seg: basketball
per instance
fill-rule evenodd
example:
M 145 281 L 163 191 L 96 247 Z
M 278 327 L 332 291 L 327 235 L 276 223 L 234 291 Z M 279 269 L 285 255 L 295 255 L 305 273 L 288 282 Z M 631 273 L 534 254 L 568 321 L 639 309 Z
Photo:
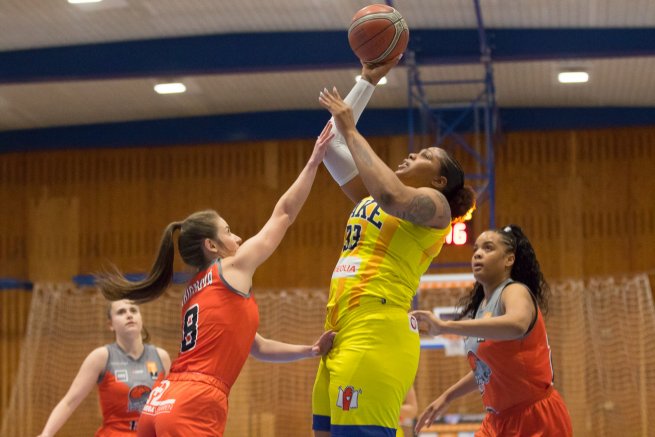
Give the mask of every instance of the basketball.
M 396 57 L 405 51 L 409 40 L 409 30 L 405 21 L 399 12 L 391 6 L 380 4 L 373 4 L 360 9 L 353 17 L 348 32 L 349 45 L 357 57 L 363 62 L 372 64 L 383 63 Z

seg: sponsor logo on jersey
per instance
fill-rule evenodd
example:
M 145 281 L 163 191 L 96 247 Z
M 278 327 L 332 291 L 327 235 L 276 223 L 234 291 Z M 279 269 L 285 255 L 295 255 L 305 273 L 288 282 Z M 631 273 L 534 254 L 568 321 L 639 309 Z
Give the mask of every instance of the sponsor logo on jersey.
M 337 278 L 352 277 L 356 275 L 359 269 L 361 263 L 361 259 L 357 257 L 345 257 L 340 259 L 333 272 L 332 278 Z
M 409 326 L 411 331 L 418 333 L 418 323 L 417 319 L 413 316 L 412 315 L 408 315 L 409 321 Z
M 164 379 L 158 386 L 153 389 L 142 410 L 142 414 L 150 415 L 154 415 L 162 413 L 170 413 L 176 401 L 175 399 L 160 400 L 164 393 L 170 386 L 170 381 Z
M 128 411 L 141 411 L 146 403 L 148 399 L 151 392 L 151 387 L 144 385 L 138 385 L 131 388 L 128 394 Z
M 147 361 L 146 364 L 146 368 L 152 380 L 156 380 L 158 376 L 158 370 L 156 362 L 152 361 Z
M 116 369 L 114 374 L 117 382 L 128 382 L 128 373 L 127 369 Z
M 481 394 L 484 394 L 485 387 L 490 381 L 491 376 L 492 372 L 489 366 L 476 355 L 475 354 L 471 354 L 474 360 L 475 366 L 474 371 L 474 377 L 478 386 L 478 388 Z
M 356 389 L 352 386 L 348 386 L 344 389 L 339 385 L 339 391 L 336 405 L 341 408 L 345 411 L 359 407 L 359 398 L 362 393 L 362 389 Z

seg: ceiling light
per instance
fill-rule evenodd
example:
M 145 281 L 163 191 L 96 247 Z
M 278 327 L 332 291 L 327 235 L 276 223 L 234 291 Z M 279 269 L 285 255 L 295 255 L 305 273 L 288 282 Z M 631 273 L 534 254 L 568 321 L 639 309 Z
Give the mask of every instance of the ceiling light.
M 154 86 L 154 90 L 159 94 L 167 94 L 182 93 L 186 91 L 186 86 L 182 83 L 162 83 Z
M 588 82 L 589 78 L 589 74 L 584 71 L 567 71 L 565 72 L 560 72 L 558 75 L 558 81 L 563 84 L 580 83 L 584 83 Z
M 73 4 L 79 4 L 94 3 L 98 3 L 102 1 L 103 0 L 68 0 L 68 3 Z
M 384 85 L 388 83 L 386 76 L 383 76 L 378 83 L 378 85 Z M 357 81 L 359 81 L 361 79 L 361 75 L 357 75 L 355 79 Z

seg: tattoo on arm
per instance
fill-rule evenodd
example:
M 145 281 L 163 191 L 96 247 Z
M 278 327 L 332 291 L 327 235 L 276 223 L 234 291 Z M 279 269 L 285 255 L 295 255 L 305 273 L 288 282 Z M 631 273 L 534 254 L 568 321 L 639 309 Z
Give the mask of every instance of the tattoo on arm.
M 436 214 L 438 214 L 438 218 L 443 218 L 445 209 L 443 203 L 446 199 L 439 198 L 437 202 L 429 196 L 420 194 L 413 198 L 408 208 L 403 211 L 399 211 L 398 217 L 416 224 L 426 224 L 433 220 Z
M 433 200 L 429 197 L 425 195 L 419 195 L 413 198 L 408 208 L 399 214 L 400 218 L 416 223 L 425 223 L 434 217 L 436 210 L 436 206 Z

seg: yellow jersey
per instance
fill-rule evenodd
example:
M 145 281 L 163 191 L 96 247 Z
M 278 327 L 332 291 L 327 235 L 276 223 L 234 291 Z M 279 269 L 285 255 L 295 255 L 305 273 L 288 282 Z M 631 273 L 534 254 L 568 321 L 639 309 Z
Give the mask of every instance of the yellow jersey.
M 384 212 L 374 199 L 370 196 L 361 200 L 352 211 L 347 222 L 343 248 L 338 262 L 333 272 L 327 309 L 326 329 L 338 329 L 341 318 L 349 311 L 358 307 L 368 299 L 375 299 L 384 303 L 400 307 L 408 311 L 419 284 L 420 278 L 440 251 L 451 226 L 441 229 L 417 225 Z

